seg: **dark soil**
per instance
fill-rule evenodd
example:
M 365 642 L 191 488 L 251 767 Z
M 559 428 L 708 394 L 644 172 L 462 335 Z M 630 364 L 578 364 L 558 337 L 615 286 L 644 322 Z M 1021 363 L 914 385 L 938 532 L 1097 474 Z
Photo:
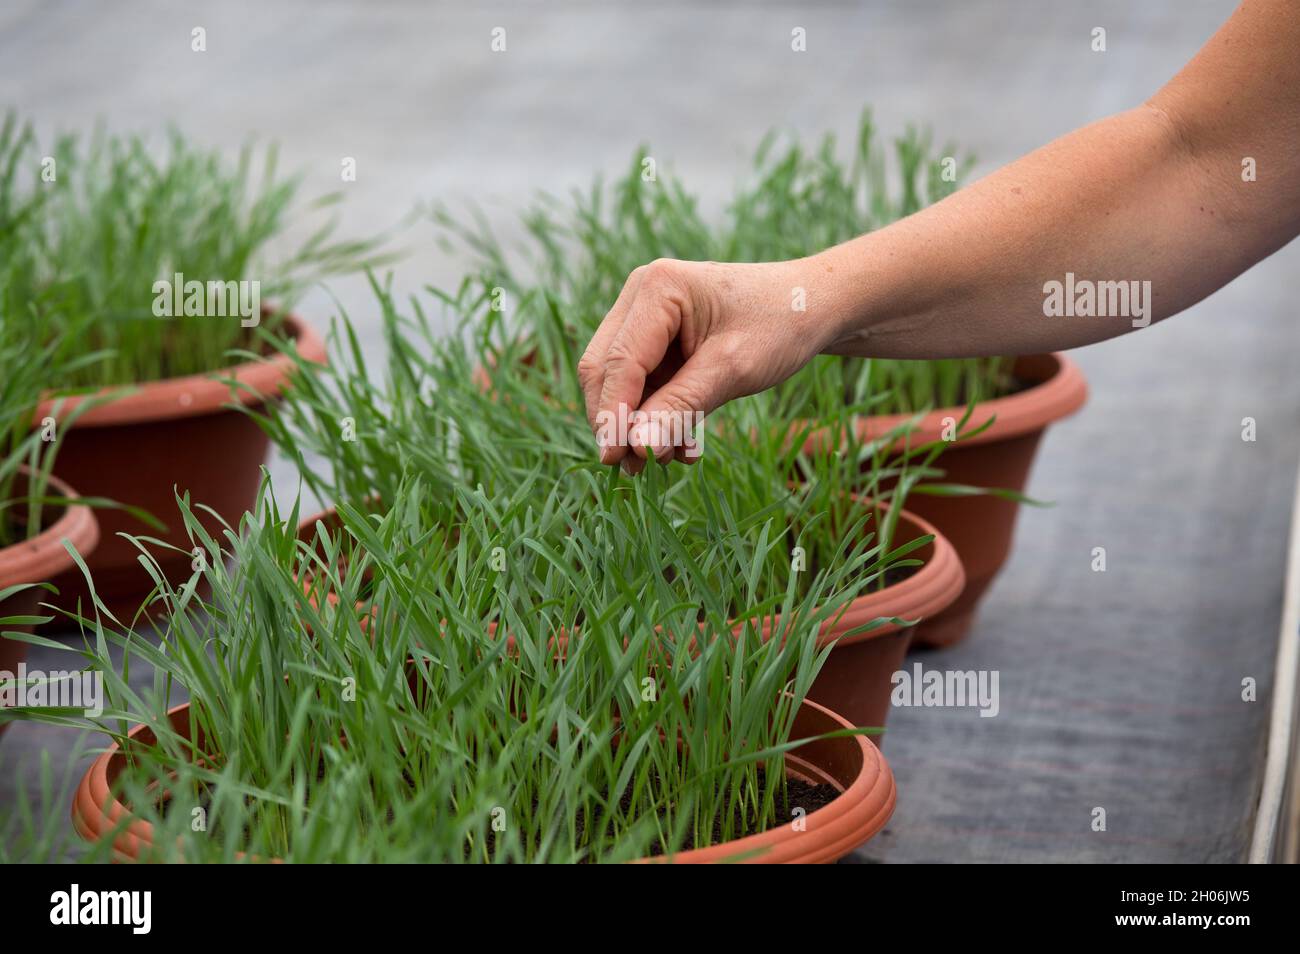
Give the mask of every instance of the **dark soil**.
M 919 566 L 892 566 L 887 568 L 883 576 L 883 583 L 885 588 L 901 582 L 909 578 L 916 573 L 920 571 L 923 567 Z
M 7 546 L 25 542 L 29 539 L 26 502 L 21 506 L 11 506 L 0 512 L 0 546 Z M 45 530 L 54 525 L 64 514 L 66 509 L 63 505 L 44 504 L 40 514 L 40 529 Z M 25 501 L 26 487 L 20 492 L 16 491 L 12 502 Z M 58 496 L 58 491 L 51 487 L 47 492 L 53 496 Z
M 1028 381 L 1013 377 L 1010 381 L 1007 389 L 1002 396 L 1010 396 L 1030 389 L 1044 382 L 1038 381 Z
M 1005 388 L 999 390 L 994 398 L 986 398 L 982 400 L 989 400 L 1004 397 L 1008 397 L 1030 389 L 1042 383 L 1041 381 L 1028 381 L 1012 376 L 1007 379 Z M 969 404 L 970 396 L 962 392 L 955 406 L 963 407 Z
M 883 588 L 902 582 L 921 570 L 923 566 L 908 565 L 904 566 L 891 566 L 886 569 L 883 575 L 883 581 L 877 583 L 860 594 L 864 596 Z M 817 561 L 813 561 L 810 565 L 808 573 L 810 577 L 814 577 L 822 569 Z M 905 559 L 916 559 L 915 554 L 911 554 Z

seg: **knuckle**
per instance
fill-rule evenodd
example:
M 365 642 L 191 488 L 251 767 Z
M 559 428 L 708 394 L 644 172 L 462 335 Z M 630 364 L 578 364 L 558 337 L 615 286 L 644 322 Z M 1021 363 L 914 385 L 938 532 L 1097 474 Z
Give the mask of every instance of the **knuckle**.
M 665 406 L 674 413 L 684 413 L 693 411 L 704 406 L 708 396 L 702 383 L 696 380 L 677 381 L 664 396 Z
M 577 365 L 577 372 L 580 382 L 586 385 L 592 383 L 596 378 L 599 371 L 600 361 L 591 352 L 587 352 L 582 355 Z
M 646 266 L 642 265 L 632 270 L 628 275 L 627 279 L 623 283 L 619 293 L 618 300 L 628 300 L 634 297 L 637 291 L 640 287 L 644 279 L 644 275 Z
M 612 370 L 627 366 L 635 361 L 635 355 L 631 346 L 626 338 L 621 337 L 612 343 L 606 356 L 606 367 Z
M 642 281 L 642 286 L 658 287 L 675 283 L 679 275 L 681 263 L 675 260 L 666 258 L 659 258 L 643 266 Z

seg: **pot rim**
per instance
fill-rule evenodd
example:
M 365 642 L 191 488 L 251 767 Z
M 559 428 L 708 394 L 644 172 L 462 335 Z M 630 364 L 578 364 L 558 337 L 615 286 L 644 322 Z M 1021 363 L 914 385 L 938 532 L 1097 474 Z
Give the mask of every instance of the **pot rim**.
M 69 540 L 83 558 L 91 552 L 99 541 L 98 523 L 91 508 L 84 504 L 71 503 L 65 506 L 59 519 L 32 538 L 0 549 L 0 589 L 17 584 L 43 583 L 75 565 L 62 543 Z M 68 484 L 51 475 L 48 479 L 50 487 L 66 498 L 75 501 L 80 497 Z M 31 473 L 25 464 L 19 472 Z
M 812 863 L 834 861 L 875 835 L 891 817 L 896 801 L 896 786 L 892 772 L 881 751 L 862 733 L 821 741 L 835 746 L 838 759 L 848 758 L 853 780 L 846 786 L 816 757 L 799 758 L 797 749 L 786 755 L 788 774 L 837 787 L 841 794 L 828 804 L 806 815 L 803 832 L 784 825 L 721 844 L 660 857 L 637 859 L 642 863 L 707 863 L 734 859 L 747 863 Z M 111 794 L 112 785 L 125 764 L 126 755 L 116 740 L 96 758 L 79 783 L 72 804 L 71 816 L 77 833 L 86 841 L 99 841 L 126 819 L 114 840 L 113 855 L 119 861 L 136 861 L 142 848 L 152 846 L 153 825 L 133 817 L 129 807 Z M 803 700 L 800 718 L 823 723 L 822 729 L 811 734 L 854 728 L 844 718 L 809 699 Z M 166 717 L 178 734 L 189 732 L 189 701 L 168 709 Z M 156 741 L 151 726 L 141 722 L 129 731 L 126 738 L 146 745 Z
M 219 412 L 233 404 L 255 406 L 283 391 L 294 362 L 290 356 L 278 351 L 264 359 L 252 360 L 197 374 L 100 389 L 92 394 L 44 398 L 36 410 L 34 419 L 37 423 L 51 415 L 62 421 L 83 402 L 121 393 L 91 408 L 74 421 L 73 428 L 111 427 L 180 419 Z M 291 313 L 285 316 L 285 327 L 299 355 L 308 361 L 324 364 L 327 357 L 323 339 L 308 322 Z M 57 415 L 53 407 L 62 401 Z M 232 387 L 232 378 L 239 387 Z
M 1018 356 L 1014 368 L 1017 376 L 1035 383 L 1030 387 L 1010 395 L 977 403 L 965 429 L 971 430 L 993 421 L 985 430 L 972 436 L 957 439 L 953 449 L 1006 440 L 1042 430 L 1049 424 L 1075 413 L 1088 399 L 1088 387 L 1082 371 L 1075 362 L 1062 352 Z M 963 405 L 936 409 L 921 416 L 914 431 L 899 443 L 922 444 L 941 440 L 947 418 L 960 421 L 968 409 Z M 855 421 L 860 440 L 876 439 L 916 418 L 915 414 L 859 416 Z

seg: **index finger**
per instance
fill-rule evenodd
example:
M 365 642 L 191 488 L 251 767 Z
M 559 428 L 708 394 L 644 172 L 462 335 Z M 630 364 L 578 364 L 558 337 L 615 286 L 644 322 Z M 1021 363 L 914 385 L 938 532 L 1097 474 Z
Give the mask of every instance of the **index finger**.
M 620 422 L 620 430 L 639 406 L 647 377 L 663 360 L 681 325 L 681 307 L 669 295 L 647 294 L 643 283 L 607 353 L 597 415 L 605 423 Z M 616 444 L 602 448 L 601 461 L 608 464 L 617 463 L 626 455 L 628 448 L 628 434 L 620 433 Z

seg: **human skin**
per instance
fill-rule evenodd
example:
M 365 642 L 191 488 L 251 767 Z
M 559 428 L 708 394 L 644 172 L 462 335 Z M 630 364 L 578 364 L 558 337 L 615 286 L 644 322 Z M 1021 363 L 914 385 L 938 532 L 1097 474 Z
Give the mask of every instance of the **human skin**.
M 906 219 L 803 259 L 766 263 L 655 261 L 634 270 L 579 361 L 578 370 L 601 461 L 639 473 L 648 457 L 695 459 L 645 426 L 634 426 L 626 440 L 611 441 L 597 422 L 616 416 L 620 403 L 654 421 L 665 415 L 706 415 L 727 401 L 773 387 L 820 354 L 919 359 L 1026 354 L 1078 347 L 1135 330 L 1129 317 L 1046 317 L 1044 284 L 1073 275 L 1096 281 L 1150 281 L 1152 323 L 1192 306 L 1300 234 L 1300 4 L 1290 0 L 1245 0 L 1191 61 L 1144 104 L 1065 135 Z M 804 290 L 805 311 L 790 307 L 796 288 Z

